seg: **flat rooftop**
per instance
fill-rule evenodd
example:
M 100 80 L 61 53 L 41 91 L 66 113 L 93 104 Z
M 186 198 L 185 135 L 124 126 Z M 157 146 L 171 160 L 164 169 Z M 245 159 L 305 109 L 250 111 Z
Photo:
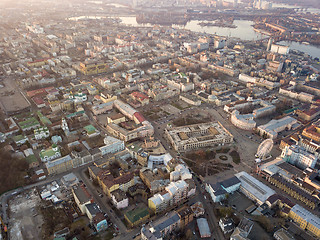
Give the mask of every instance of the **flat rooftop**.
M 174 142 L 178 145 L 182 145 L 195 143 L 202 142 L 214 139 L 216 139 L 233 138 L 232 134 L 227 131 L 219 122 L 210 122 L 208 123 L 196 124 L 179 127 L 175 127 L 170 129 L 168 129 L 168 133 L 172 138 Z

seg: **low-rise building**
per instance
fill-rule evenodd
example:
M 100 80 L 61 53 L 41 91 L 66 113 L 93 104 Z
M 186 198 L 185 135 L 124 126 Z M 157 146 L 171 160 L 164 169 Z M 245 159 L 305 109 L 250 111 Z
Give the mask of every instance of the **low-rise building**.
M 195 187 L 183 180 L 180 180 L 176 182 L 172 182 L 167 186 L 166 186 L 164 191 L 161 192 L 156 194 L 152 197 L 148 199 L 148 205 L 151 210 L 155 213 L 156 213 L 160 212 L 164 210 L 169 206 L 177 205 L 178 204 L 187 199 L 187 197 L 191 195 L 189 194 L 188 194 L 190 189 L 188 188 L 192 188 L 192 192 L 194 193 L 195 191 Z
M 119 189 L 125 192 L 127 191 L 129 187 L 134 186 L 135 182 L 134 178 L 135 172 L 133 172 L 121 173 L 121 175 L 115 178 L 112 175 L 109 170 L 106 170 L 100 169 L 96 167 L 89 167 L 89 173 L 92 178 L 97 180 L 103 191 L 103 192 L 109 196 L 111 196 L 111 193 L 116 190 Z
M 305 169 L 309 167 L 314 168 L 317 162 L 318 158 L 315 154 L 312 153 L 307 151 L 304 147 L 296 145 L 291 145 L 293 146 L 288 146 L 284 148 L 281 154 L 281 157 L 286 161 L 302 169 Z
M 90 221 L 91 222 L 92 222 L 94 217 L 99 213 L 101 213 L 100 207 L 95 203 L 93 202 L 94 203 L 89 203 L 85 205 L 85 210 L 86 214 Z
M 66 156 L 52 160 L 47 161 L 45 164 L 46 167 L 49 175 L 62 173 L 72 169 L 73 168 L 74 168 L 74 160 L 70 155 L 66 155 Z
M 22 131 L 26 131 L 39 128 L 41 126 L 38 120 L 34 117 L 30 117 L 25 120 L 18 123 L 18 124 L 20 127 Z
M 165 216 L 155 221 L 147 226 L 142 228 L 141 231 L 141 239 L 144 240 L 160 240 L 166 237 L 170 233 L 174 231 L 175 230 L 180 228 L 180 219 L 178 214 L 174 212 L 170 212 Z
M 183 94 L 184 95 L 180 95 L 179 98 L 180 99 L 187 103 L 191 105 L 198 106 L 202 105 L 201 104 L 201 100 L 196 96 L 195 95 Z
M 244 217 L 240 222 L 239 224 L 235 229 L 231 236 L 230 235 L 230 240 L 247 240 L 250 233 L 254 224 L 254 222 Z
M 234 110 L 231 114 L 231 118 L 230 119 L 232 123 L 232 124 L 241 129 L 247 130 L 251 130 L 256 127 L 256 122 L 252 119 L 254 119 L 254 115 L 252 114 L 240 114 L 238 110 Z
M 55 144 L 54 143 L 51 147 L 45 150 L 43 148 L 39 154 L 41 161 L 44 162 L 50 161 L 55 159 L 61 157 L 61 153 L 59 147 Z
M 101 151 L 102 156 L 107 154 L 119 152 L 123 150 L 124 150 L 125 146 L 124 147 L 124 142 L 115 138 L 110 136 L 106 136 L 104 139 L 104 144 L 106 144 L 98 149 Z
M 122 209 L 128 207 L 128 202 L 129 204 L 128 198 L 124 192 L 122 190 L 118 189 L 111 193 L 111 198 L 112 202 L 117 209 Z
M 232 193 L 237 190 L 238 190 L 241 184 L 241 181 L 235 176 L 220 182 L 219 182 L 213 185 L 214 184 L 210 184 L 206 183 L 206 190 L 210 195 L 212 199 L 213 202 L 219 202 L 225 199 L 227 195 L 227 194 Z
M 220 122 L 211 122 L 213 123 L 194 124 L 181 127 L 170 128 L 165 130 L 166 134 L 170 142 L 176 151 L 186 151 L 199 148 L 204 147 L 212 146 L 220 144 L 225 144 L 233 142 L 233 135 L 229 131 L 224 128 Z
M 306 137 L 319 143 L 320 141 L 320 120 L 318 120 L 311 125 L 303 129 L 302 135 Z
M 278 135 L 278 133 L 287 129 L 289 130 L 293 128 L 294 125 L 298 123 L 299 122 L 295 119 L 289 116 L 287 116 L 278 120 L 272 120 L 266 124 L 264 125 L 260 125 L 257 129 L 258 133 L 262 136 L 266 136 L 269 138 L 275 139 Z
M 86 212 L 85 205 L 93 202 L 93 198 L 92 197 L 83 185 L 79 185 L 72 188 L 72 193 L 76 203 L 82 213 L 82 214 L 86 214 Z
M 113 102 L 104 102 L 106 103 L 101 103 L 93 105 L 91 108 L 91 110 L 94 115 L 98 115 L 103 114 L 111 110 L 112 110 L 113 106 Z
M 312 209 L 316 209 L 315 208 L 319 203 L 319 199 L 313 196 L 293 183 L 287 180 L 282 177 L 277 173 L 268 178 L 269 183 L 270 182 L 277 187 L 285 192 L 289 195 L 301 201 L 306 204 L 306 205 Z
M 230 218 L 221 218 L 219 221 L 219 225 L 224 234 L 226 234 L 232 232 L 234 229 L 235 228 L 233 220 Z
M 108 223 L 104 216 L 102 212 L 97 213 L 94 217 L 93 216 L 92 222 L 94 225 L 97 232 L 100 232 L 107 229 L 108 227 Z
M 190 223 L 193 221 L 194 214 L 191 208 L 187 206 L 184 206 L 176 211 L 180 219 L 180 228 L 183 229 Z
M 197 224 L 199 229 L 200 237 L 203 238 L 210 238 L 211 236 L 211 232 L 206 218 L 198 218 L 197 220 Z
M 273 234 L 273 237 L 277 240 L 295 240 L 295 239 L 290 233 L 285 230 L 285 229 L 282 228 L 278 230 Z
M 301 206 L 296 204 L 296 205 L 292 207 L 289 213 L 289 217 L 295 221 L 301 228 L 309 231 L 313 234 L 319 238 L 320 236 L 320 218 L 310 212 L 306 210 L 302 207 Z
M 274 194 L 276 192 L 258 180 L 247 173 L 243 171 L 234 175 L 241 181 L 240 191 L 242 192 L 249 198 L 261 205 L 266 202 L 267 199 Z
M 320 115 L 320 105 L 311 105 L 309 109 L 303 110 L 298 109 L 297 108 L 296 113 L 300 119 L 307 121 L 310 121 L 314 119 L 318 116 Z
M 130 227 L 134 227 L 144 222 L 150 218 L 150 214 L 148 208 L 146 207 L 138 207 L 131 210 L 129 211 L 124 214 L 125 219 L 129 226 Z
M 49 137 L 50 135 L 49 129 L 46 127 L 41 127 L 36 129 L 35 128 L 34 133 L 35 139 L 38 140 Z

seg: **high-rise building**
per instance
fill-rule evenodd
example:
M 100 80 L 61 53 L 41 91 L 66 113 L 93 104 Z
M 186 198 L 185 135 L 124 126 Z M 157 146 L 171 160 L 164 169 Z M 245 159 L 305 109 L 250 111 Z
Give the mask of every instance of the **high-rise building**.
M 273 43 L 273 38 L 269 38 L 268 44 L 267 47 L 267 51 L 270 51 L 271 49 L 271 47 Z

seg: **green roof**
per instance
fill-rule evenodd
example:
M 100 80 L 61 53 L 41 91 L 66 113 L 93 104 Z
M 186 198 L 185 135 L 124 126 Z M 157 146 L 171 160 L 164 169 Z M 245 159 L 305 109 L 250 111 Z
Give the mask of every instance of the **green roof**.
M 56 153 L 57 152 L 61 153 L 60 152 L 59 146 L 58 148 L 56 144 L 54 144 L 49 148 L 40 152 L 39 155 L 41 159 L 45 158 L 46 156 L 50 158 L 51 157 L 55 155 Z M 55 151 L 52 149 L 54 148 L 57 147 L 57 151 Z
M 51 125 L 52 123 L 50 120 L 39 111 L 38 110 L 37 114 L 40 120 L 43 125 Z
M 83 128 L 86 130 L 87 134 L 89 134 L 89 135 L 94 133 L 98 130 L 92 125 L 88 125 Z
M 27 117 L 32 117 L 32 113 L 30 112 L 24 112 L 22 113 L 21 113 L 17 115 L 13 116 L 16 117 L 18 119 L 23 119 Z
M 84 109 L 83 111 L 79 111 L 68 115 L 65 117 L 69 119 L 78 115 L 81 115 L 85 113 Z
M 30 117 L 32 118 L 29 118 L 24 121 L 18 123 L 21 129 L 23 130 L 27 128 L 35 126 L 40 125 L 40 124 L 37 119 L 33 118 L 35 117 Z
M 13 141 L 17 142 L 22 140 L 26 138 L 25 136 L 21 135 L 16 135 L 18 136 L 14 136 L 12 137 Z
M 30 164 L 34 162 L 38 162 L 38 161 L 34 154 L 30 155 L 24 159 L 26 160 L 28 164 Z
M 130 220 L 131 223 L 134 223 L 138 221 L 142 218 L 143 218 L 150 214 L 149 213 L 148 208 L 144 207 L 139 207 L 141 208 L 136 208 L 132 210 L 125 213 L 126 217 Z

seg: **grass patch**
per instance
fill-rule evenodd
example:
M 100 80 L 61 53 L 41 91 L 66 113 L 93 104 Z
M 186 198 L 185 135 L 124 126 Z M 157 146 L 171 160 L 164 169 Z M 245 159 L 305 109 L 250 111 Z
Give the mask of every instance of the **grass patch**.
M 172 103 L 170 104 L 180 110 L 184 110 L 183 106 L 182 108 L 178 103 Z
M 192 160 L 199 161 L 203 161 L 210 160 L 215 158 L 216 154 L 214 150 L 205 150 L 201 149 L 199 150 L 186 153 L 186 157 Z
M 218 153 L 228 153 L 230 150 L 230 148 L 222 148 L 215 151 Z
M 186 162 L 189 167 L 193 167 L 195 164 L 195 163 L 189 160 L 185 159 L 183 160 Z
M 234 150 L 228 154 L 231 156 L 234 163 L 239 164 L 241 159 L 240 160 L 240 156 L 238 152 Z
M 182 117 L 175 120 L 173 122 L 174 125 L 179 127 L 180 126 L 190 125 L 194 124 L 198 124 L 210 122 L 210 119 L 208 118 L 196 118 L 191 115 L 187 115 L 186 117 Z

